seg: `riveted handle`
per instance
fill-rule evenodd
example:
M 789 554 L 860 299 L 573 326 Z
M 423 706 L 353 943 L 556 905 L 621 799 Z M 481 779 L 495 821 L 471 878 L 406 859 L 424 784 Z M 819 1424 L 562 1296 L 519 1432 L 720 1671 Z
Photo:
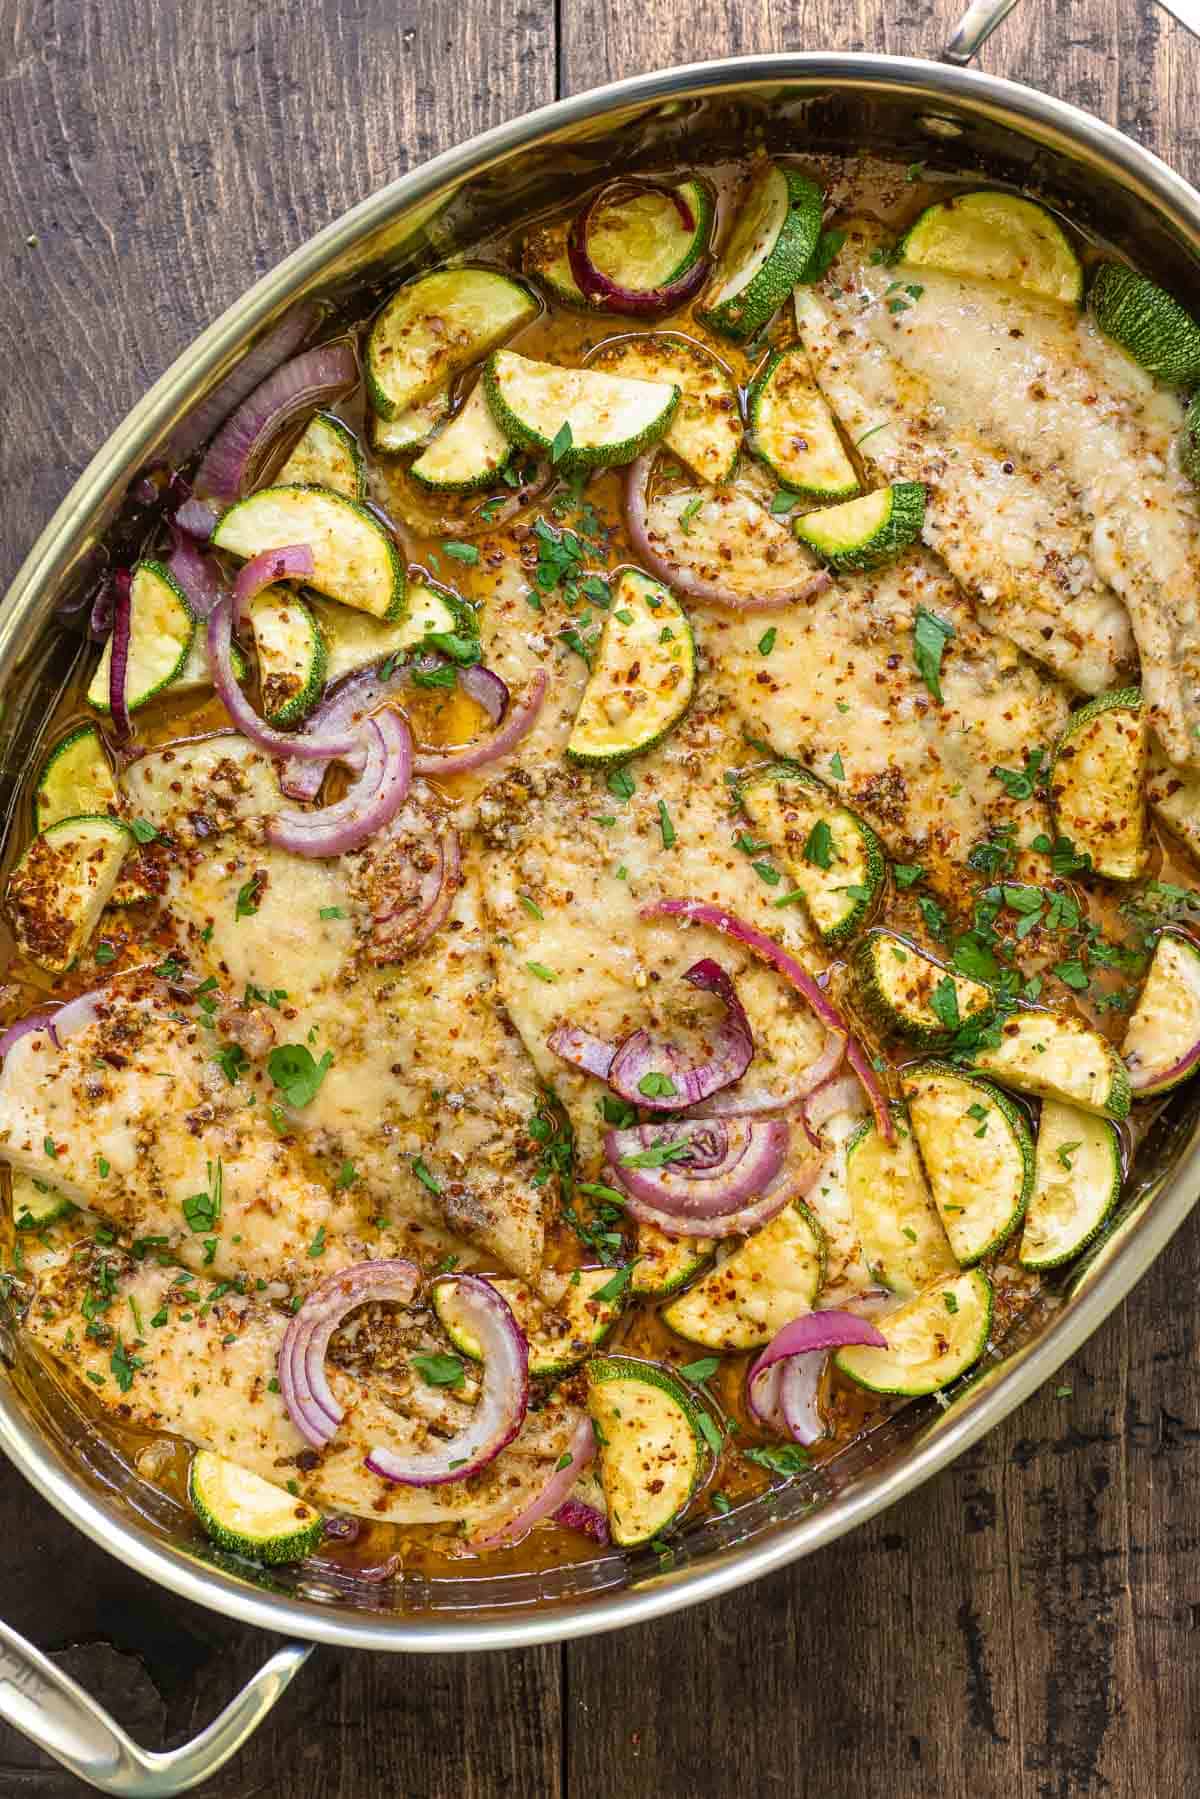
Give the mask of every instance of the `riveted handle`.
M 81 1687 L 8 1626 L 0 1621 L 0 1716 L 82 1780 L 99 1791 L 136 1799 L 163 1799 L 189 1790 L 216 1773 L 257 1728 L 312 1653 L 312 1644 L 290 1643 L 274 1654 L 206 1730 L 179 1749 L 163 1752 L 143 1751 Z
M 964 66 L 971 61 L 991 34 L 1017 5 L 1018 0 L 974 0 L 958 22 L 938 60 L 957 66 Z

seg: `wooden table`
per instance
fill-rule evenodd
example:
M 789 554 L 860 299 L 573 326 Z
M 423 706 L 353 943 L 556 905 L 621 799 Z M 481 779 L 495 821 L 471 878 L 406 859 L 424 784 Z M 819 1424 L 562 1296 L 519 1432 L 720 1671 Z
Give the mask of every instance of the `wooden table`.
M 1200 1391 L 1191 1312 L 1200 1279 L 1199 1219 L 1062 1377 L 951 1469 L 873 1524 L 818 1556 L 706 1608 L 593 1642 L 487 1658 L 375 1659 L 323 1650 L 242 1757 L 204 1790 L 212 1798 L 431 1799 L 803 1794 L 812 1798 L 1109 1794 L 1171 1799 L 1200 1787 Z M 717 0 L 117 0 L 0 0 L 0 493 L 5 501 L 0 586 L 95 448 L 169 361 L 259 274 L 356 199 L 474 132 L 579 88 L 655 66 L 729 53 L 814 47 L 937 53 L 959 0 Z M 0 1474 L 0 1612 L 103 1697 L 142 1741 L 177 1740 L 209 1720 L 270 1647 L 260 1634 L 181 1604 L 91 1548 L 10 1472 Z M 986 49 L 985 64 L 1093 110 L 1200 179 L 1200 46 L 1145 0 L 1029 0 Z M 84 1789 L 0 1728 L 0 1794 L 63 1799 Z

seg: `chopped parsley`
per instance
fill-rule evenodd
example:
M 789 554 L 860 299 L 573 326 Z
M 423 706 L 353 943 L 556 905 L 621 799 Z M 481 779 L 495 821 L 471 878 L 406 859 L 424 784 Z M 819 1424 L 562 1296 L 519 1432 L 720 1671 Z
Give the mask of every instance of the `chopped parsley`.
M 299 1109 L 310 1103 L 318 1091 L 333 1061 L 332 1053 L 328 1050 L 316 1062 L 307 1046 L 298 1044 L 283 1044 L 270 1051 L 267 1067 L 272 1081 L 290 1105 Z
M 223 1160 L 218 1156 L 215 1165 L 210 1161 L 207 1166 L 208 1188 L 185 1199 L 182 1208 L 189 1227 L 196 1234 L 216 1229 L 221 1216 L 223 1196 Z
M 684 1378 L 696 1384 L 703 1384 L 720 1368 L 720 1357 L 708 1356 L 682 1366 L 677 1370 Z
M 836 751 L 831 758 L 830 769 L 833 778 L 840 781 L 845 779 L 845 771 L 840 751 Z
M 913 632 L 913 650 L 916 666 L 929 692 L 940 706 L 944 703 L 940 681 L 943 653 L 947 642 L 956 635 L 953 625 L 923 606 L 918 606 L 914 617 Z
M 267 877 L 264 871 L 256 871 L 247 882 L 240 887 L 235 897 L 235 920 L 254 915 L 258 912 Z
M 146 820 L 140 817 L 132 821 L 131 830 L 137 842 L 144 845 L 156 840 L 158 836 L 157 830 Z
M 669 1074 L 656 1071 L 650 1071 L 641 1077 L 638 1083 L 638 1091 L 647 1097 L 669 1097 L 675 1095 L 677 1091 L 676 1085 Z
M 666 1143 L 661 1143 L 621 1157 L 622 1166 L 634 1168 L 658 1168 L 672 1162 L 687 1158 L 691 1152 L 691 1145 L 687 1139 Z
M 826 871 L 831 867 L 834 857 L 832 832 L 828 823 L 823 819 L 818 819 L 813 825 L 804 846 L 803 853 L 805 861 Z
M 628 1286 L 633 1274 L 632 1265 L 618 1269 L 604 1286 L 596 1290 L 593 1297 L 598 1300 L 606 1302 L 614 1301 L 619 1298 Z
M 213 1059 L 220 1067 L 230 1085 L 236 1084 L 242 1073 L 249 1065 L 249 1058 L 245 1050 L 238 1044 L 221 1045 L 214 1053 Z
M 990 771 L 993 777 L 1000 782 L 1010 797 L 1020 800 L 1032 798 L 1043 776 L 1047 759 L 1047 752 L 1042 749 L 1027 752 L 1024 767 L 1020 770 L 1011 770 L 995 766 Z
M 695 1415 L 699 1429 L 712 1453 L 719 1456 L 723 1448 L 723 1441 L 716 1424 L 707 1412 L 697 1408 Z
M 545 983 L 553 983 L 557 981 L 557 975 L 550 969 L 540 962 L 530 960 L 525 963 L 526 970 Z
M 458 1387 L 464 1384 L 465 1370 L 463 1359 L 454 1353 L 415 1353 L 411 1358 L 411 1365 L 427 1384 L 437 1387 Z
M 764 657 L 769 657 L 775 646 L 777 638 L 777 628 L 772 625 L 759 640 L 757 645 L 758 653 Z
M 338 905 L 332 905 L 320 908 L 319 916 L 322 920 L 341 919 L 346 916 L 344 909 Z
M 624 768 L 609 770 L 606 779 L 606 785 L 609 792 L 616 798 L 623 801 L 631 799 L 635 790 L 635 782 L 633 776 Z
M 478 563 L 479 553 L 477 546 L 456 540 L 443 540 L 441 546 L 446 555 L 466 565 L 474 565 Z
M 961 1020 L 955 983 L 951 976 L 947 975 L 937 982 L 930 996 L 930 1008 L 945 1030 L 952 1033 L 960 1028 Z
M 1072 1154 L 1082 1147 L 1082 1140 L 1061 1144 L 1057 1151 L 1057 1157 L 1062 1167 L 1069 1172 L 1073 1172 Z
M 569 421 L 564 419 L 553 440 L 550 447 L 550 460 L 552 465 L 556 465 L 573 445 L 573 437 L 572 428 Z
M 893 864 L 893 875 L 897 885 L 902 891 L 911 887 L 923 878 L 925 871 L 921 865 L 913 865 Z
M 746 1459 L 777 1475 L 790 1476 L 810 1468 L 812 1464 L 809 1454 L 800 1445 L 783 1445 L 751 1449 L 741 1452 Z
M 441 1183 L 428 1167 L 422 1158 L 418 1156 L 414 1160 L 412 1165 L 414 1173 L 420 1182 L 431 1192 L 436 1195 L 440 1195 L 443 1191 Z
M 953 1315 L 957 1314 L 959 1307 L 957 1296 L 950 1291 L 946 1291 L 943 1295 L 944 1302 L 947 1312 Z
M 662 846 L 665 850 L 673 847 L 677 839 L 677 835 L 674 827 L 665 801 L 660 799 L 657 803 Z

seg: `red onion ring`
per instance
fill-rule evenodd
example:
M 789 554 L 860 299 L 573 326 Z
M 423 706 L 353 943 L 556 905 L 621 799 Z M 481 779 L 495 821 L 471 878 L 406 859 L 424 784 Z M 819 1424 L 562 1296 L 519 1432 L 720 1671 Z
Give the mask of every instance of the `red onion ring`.
M 421 1287 L 421 1272 L 415 1264 L 401 1259 L 363 1261 L 329 1275 L 309 1294 L 289 1325 L 281 1343 L 277 1369 L 283 1401 L 296 1428 L 311 1446 L 322 1449 L 332 1440 L 345 1413 L 329 1387 L 323 1363 L 333 1333 L 353 1310 L 370 1301 L 389 1300 L 407 1307 Z
M 601 1546 L 607 1546 L 611 1540 L 608 1519 L 601 1511 L 581 1500 L 569 1498 L 554 1514 L 554 1521 L 564 1528 L 575 1530 L 589 1537 Z
M 556 1027 L 547 1040 L 547 1049 L 581 1071 L 606 1080 L 616 1052 L 614 1046 L 606 1040 L 580 1027 L 566 1022 Z
M 819 1396 L 824 1358 L 818 1355 L 797 1355 L 777 1365 L 780 1370 L 779 1401 L 785 1432 L 805 1447 L 821 1439 L 829 1433 L 820 1411 Z
M 316 570 L 311 546 L 305 543 L 286 546 L 258 553 L 243 565 L 236 578 L 233 589 L 233 610 L 232 629 L 239 631 L 245 627 L 248 605 L 258 594 L 278 580 L 287 579 L 303 580 L 311 578 Z
M 810 1444 L 826 1434 L 816 1403 L 824 1352 L 857 1343 L 886 1348 L 886 1339 L 865 1318 L 845 1310 L 831 1309 L 808 1313 L 785 1324 L 750 1367 L 747 1377 L 747 1398 L 754 1415 L 763 1419 L 767 1411 L 781 1415 L 789 1434 L 798 1442 Z M 782 1371 L 773 1392 L 764 1377 L 778 1365 Z
M 636 289 L 620 285 L 596 266 L 587 247 L 593 217 L 602 203 L 612 203 L 615 192 L 656 192 L 670 199 L 678 210 L 685 230 L 694 229 L 695 216 L 681 193 L 664 183 L 648 180 L 620 178 L 597 191 L 572 220 L 566 239 L 567 255 L 572 277 L 585 298 L 617 313 L 645 316 L 668 311 L 684 303 L 705 283 L 711 261 L 707 255 L 702 255 L 673 281 L 653 289 Z
M 698 1104 L 741 1078 L 754 1056 L 754 1041 L 749 1020 L 726 971 L 714 960 L 704 957 L 683 973 L 683 980 L 700 990 L 718 994 L 727 1011 L 716 1034 L 711 1055 L 706 1061 L 689 1066 L 682 1053 L 673 1045 L 643 1029 L 633 1032 L 617 1049 L 608 1076 L 609 1084 L 621 1098 L 650 1110 L 679 1111 Z M 669 1073 L 675 1091 L 668 1095 L 645 1094 L 639 1083 L 651 1072 Z
M 529 731 L 537 718 L 545 698 L 548 682 L 546 670 L 539 668 L 532 677 L 523 697 L 511 707 L 506 721 L 492 734 L 461 747 L 444 750 L 424 749 L 418 752 L 414 760 L 414 771 L 424 776 L 453 776 L 489 764 L 508 753 Z
M 677 594 L 702 603 L 719 605 L 742 613 L 773 612 L 812 598 L 832 585 L 832 577 L 824 570 L 817 571 L 795 588 L 764 598 L 749 598 L 724 585 L 690 573 L 658 547 L 648 525 L 648 486 L 650 473 L 658 448 L 638 457 L 628 468 L 625 489 L 625 509 L 629 535 L 641 563 Z
M 225 589 L 220 569 L 212 558 L 201 553 L 187 532 L 173 529 L 173 547 L 166 564 L 167 569 L 184 593 L 197 617 L 206 621 Z
M 366 1458 L 368 1469 L 385 1479 L 404 1485 L 427 1487 L 466 1479 L 492 1461 L 519 1434 L 528 1406 L 528 1357 L 526 1341 L 504 1299 L 489 1282 L 472 1274 L 447 1277 L 455 1290 L 455 1304 L 464 1325 L 483 1350 L 483 1387 L 469 1424 L 431 1451 L 398 1453 L 383 1445 L 372 1446 Z
M 360 756 L 362 748 L 361 734 L 339 733 L 326 736 L 287 734 L 275 730 L 265 724 L 242 693 L 233 672 L 231 660 L 232 628 L 231 598 L 224 593 L 214 606 L 207 621 L 208 649 L 214 684 L 218 695 L 237 728 L 260 748 L 273 755 L 327 761 Z
M 675 1215 L 651 1205 L 635 1194 L 627 1193 L 624 1208 L 639 1221 L 655 1226 L 669 1237 L 697 1237 L 720 1238 L 752 1232 L 768 1222 L 789 1203 L 807 1193 L 817 1179 L 823 1164 L 822 1157 L 810 1155 L 806 1161 L 783 1169 L 760 1198 L 740 1210 L 718 1218 L 705 1218 Z
M 541 1492 L 503 1526 L 484 1535 L 468 1538 L 470 1547 L 481 1551 L 513 1546 L 524 1538 L 537 1522 L 556 1514 L 562 1509 L 579 1477 L 596 1457 L 596 1441 L 590 1417 L 583 1414 L 565 1453 L 565 1466 L 555 1466 Z
M 423 885 L 416 918 L 405 926 L 402 939 L 404 953 L 411 953 L 430 939 L 446 922 L 455 896 L 461 884 L 462 865 L 459 839 L 456 831 L 449 827 L 439 840 L 437 846 L 439 860 L 436 876 L 436 889 L 430 892 L 431 883 Z M 391 921 L 389 916 L 373 920 L 373 936 L 378 945 L 380 927 Z
M 358 366 L 353 344 L 347 338 L 313 347 L 279 366 L 240 403 L 212 441 L 195 475 L 196 490 L 224 504 L 231 504 L 247 492 L 253 471 L 265 450 L 291 417 L 330 402 L 358 383 Z
M 327 694 L 296 734 L 295 745 L 310 738 L 323 736 L 326 732 L 341 733 L 355 728 L 408 685 L 410 677 L 406 667 L 397 666 L 385 678 L 376 666 L 349 675 Z M 291 798 L 313 800 L 318 793 L 325 773 L 324 761 L 303 758 L 305 752 L 293 746 L 293 751 L 281 774 L 281 788 Z
M 845 1055 L 846 1039 L 838 1032 L 829 1031 L 821 1054 L 783 1092 L 776 1094 L 761 1090 L 733 1089 L 716 1094 L 701 1107 L 696 1115 L 713 1117 L 754 1116 L 766 1113 L 790 1112 L 830 1081 Z
M 846 1076 L 840 1079 L 828 1081 L 807 1100 L 802 1108 L 805 1123 L 811 1132 L 819 1131 L 829 1118 L 840 1112 L 858 1112 L 862 1110 L 863 1092 L 857 1077 Z
M 128 743 L 133 733 L 127 697 L 128 668 L 132 623 L 132 575 L 128 569 L 115 570 L 113 578 L 113 613 L 109 683 L 109 701 L 115 739 L 119 743 Z
M 510 701 L 509 689 L 501 677 L 481 664 L 475 664 L 459 670 L 458 677 L 460 685 L 470 698 L 486 712 L 493 726 L 499 725 Z
M 358 848 L 393 819 L 406 801 L 412 780 L 412 738 L 406 722 L 394 711 L 385 711 L 362 726 L 367 756 L 361 773 L 340 802 L 315 812 L 280 811 L 266 826 L 266 839 L 275 847 L 306 857 L 336 857 Z
M 782 1169 L 790 1138 L 787 1122 L 777 1119 L 681 1120 L 676 1124 L 649 1124 L 607 1131 L 604 1140 L 606 1158 L 626 1192 L 667 1216 L 711 1221 L 731 1214 L 750 1199 L 764 1192 Z M 690 1155 L 657 1167 L 628 1166 L 626 1158 L 673 1143 L 688 1143 Z
M 53 1020 L 56 1013 L 49 1011 L 39 1011 L 28 1015 L 9 1026 L 0 1037 L 0 1059 L 6 1057 L 15 1044 L 28 1034 L 43 1031 L 48 1033 L 54 1042 Z
M 829 1000 L 818 983 L 800 963 L 768 935 L 724 909 L 705 902 L 670 898 L 658 900 L 640 910 L 643 918 L 672 917 L 713 929 L 729 936 L 768 962 L 797 990 L 829 1030 L 839 1032 L 846 1041 L 846 1055 L 868 1095 L 879 1130 L 889 1144 L 895 1140 L 895 1128 L 883 1090 L 861 1045 L 851 1033 L 847 1022 Z
M 748 1410 L 758 1423 L 781 1434 L 787 1434 L 787 1425 L 783 1415 L 780 1389 L 785 1364 L 778 1363 L 756 1372 L 752 1372 L 747 1376 L 746 1397 Z
M 95 595 L 89 615 L 88 634 L 92 641 L 99 643 L 106 642 L 112 630 L 114 583 L 115 577 L 109 575 L 101 584 Z M 63 617 L 81 608 L 73 606 L 60 610 Z M 86 597 L 81 604 L 87 604 Z
M 173 515 L 172 524 L 181 532 L 203 543 L 208 543 L 217 522 L 217 513 L 202 501 L 190 496 L 178 508 Z
M 183 461 L 202 445 L 229 414 L 285 359 L 298 350 L 320 321 L 322 309 L 315 301 L 304 301 L 292 307 L 241 359 L 215 389 L 195 406 L 173 435 L 170 450 L 174 458 Z
M 99 1003 L 104 996 L 104 989 L 94 989 L 79 995 L 62 1005 L 52 1016 L 48 1026 L 49 1033 L 58 1048 L 70 1036 L 92 1024 L 99 1017 Z

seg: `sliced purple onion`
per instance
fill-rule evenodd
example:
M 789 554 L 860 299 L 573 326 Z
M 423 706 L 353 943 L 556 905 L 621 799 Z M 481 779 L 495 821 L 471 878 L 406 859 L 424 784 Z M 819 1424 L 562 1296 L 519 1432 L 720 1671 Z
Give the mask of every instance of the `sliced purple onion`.
M 840 1033 L 829 1031 L 825 1045 L 817 1059 L 781 1092 L 738 1086 L 715 1094 L 700 1108 L 700 1116 L 751 1116 L 792 1111 L 821 1089 L 836 1072 L 845 1054 L 846 1040 Z
M 746 1393 L 747 1405 L 751 1414 L 761 1426 L 787 1435 L 787 1428 L 782 1409 L 780 1390 L 784 1367 L 783 1363 L 777 1363 L 749 1375 L 747 1379 Z
M 402 1259 L 363 1261 L 328 1276 L 310 1293 L 286 1330 L 279 1352 L 278 1375 L 284 1404 L 299 1433 L 315 1448 L 324 1448 L 333 1438 L 345 1415 L 329 1386 L 325 1371 L 325 1358 L 332 1335 L 350 1313 L 367 1302 L 387 1300 L 407 1307 L 420 1289 L 421 1273 L 417 1265 Z
M 570 1498 L 553 1514 L 554 1521 L 564 1528 L 572 1529 L 583 1534 L 602 1546 L 607 1546 L 611 1540 L 608 1518 L 602 1511 L 582 1500 Z
M 316 571 L 312 548 L 304 543 L 263 551 L 249 559 L 238 572 L 233 589 L 233 629 L 240 632 L 245 626 L 248 606 L 263 590 L 277 581 L 287 579 L 302 580 L 311 579 Z
M 595 1034 L 568 1022 L 556 1027 L 547 1040 L 547 1047 L 555 1054 L 583 1072 L 607 1081 L 616 1050 L 612 1044 Z
M 292 755 L 281 773 L 281 787 L 292 799 L 316 799 L 325 772 L 324 763 L 307 757 L 300 746 L 310 738 L 353 731 L 388 701 L 408 686 L 411 677 L 406 667 L 400 666 L 383 675 L 379 667 L 368 668 L 348 676 L 326 695 L 296 734 Z
M 804 1121 L 810 1131 L 818 1131 L 832 1117 L 840 1113 L 858 1113 L 865 1109 L 863 1088 L 855 1076 L 844 1076 L 824 1083 L 804 1104 L 802 1110 Z
M 210 437 L 213 432 L 278 365 L 297 351 L 321 320 L 322 308 L 315 301 L 303 301 L 292 307 L 242 358 L 214 390 L 194 407 L 172 436 L 171 453 L 175 460 L 184 461 Z
M 406 722 L 395 711 L 386 711 L 364 723 L 362 733 L 367 747 L 363 770 L 341 801 L 315 812 L 280 811 L 267 825 L 266 838 L 273 846 L 304 857 L 337 857 L 356 849 L 393 820 L 406 801 L 412 781 L 412 738 Z
M 104 996 L 104 989 L 94 989 L 77 996 L 64 1004 L 54 1013 L 49 1022 L 49 1032 L 57 1046 L 61 1047 L 68 1037 L 86 1028 L 99 1018 L 99 1003 Z
M 333 759 L 359 759 L 363 747 L 360 733 L 341 732 L 318 736 L 282 733 L 266 725 L 244 696 L 234 674 L 231 661 L 232 617 L 230 595 L 222 595 L 208 617 L 208 650 L 213 679 L 217 693 L 237 728 L 261 749 L 272 755 L 317 760 L 324 764 Z
M 112 631 L 115 575 L 104 580 L 95 595 L 90 612 L 88 626 L 88 634 L 92 641 L 99 643 L 106 642 Z
M 779 1119 L 683 1119 L 675 1124 L 649 1124 L 607 1131 L 604 1141 L 605 1155 L 623 1189 L 664 1215 L 710 1222 L 731 1214 L 767 1189 L 782 1168 L 791 1136 L 786 1122 Z M 671 1160 L 639 1166 L 637 1160 L 677 1147 L 684 1152 Z
M 706 1061 L 689 1065 L 684 1053 L 671 1043 L 643 1029 L 635 1031 L 618 1047 L 607 1078 L 615 1093 L 631 1103 L 653 1110 L 682 1110 L 698 1104 L 742 1078 L 754 1056 L 754 1041 L 749 1020 L 726 971 L 715 961 L 705 957 L 687 969 L 682 978 L 697 989 L 716 993 L 727 1008 Z M 642 1085 L 648 1075 L 667 1074 L 671 1091 L 665 1094 L 649 1091 Z
M 534 1499 L 528 1502 L 505 1524 L 487 1534 L 469 1539 L 471 1548 L 483 1551 L 512 1546 L 521 1541 L 538 1522 L 555 1515 L 562 1509 L 579 1477 L 595 1459 L 596 1441 L 590 1417 L 585 1413 L 581 1417 L 563 1458 L 553 1468 L 546 1483 Z
M 288 421 L 301 412 L 310 412 L 351 390 L 359 380 L 355 348 L 348 338 L 315 346 L 279 366 L 242 402 L 213 439 L 195 476 L 196 491 L 228 506 L 247 493 L 264 454 Z
M 173 547 L 166 563 L 167 570 L 183 591 L 198 619 L 207 620 L 220 597 L 226 590 L 221 571 L 213 558 L 203 554 L 185 531 L 177 530 L 173 532 Z
M 424 776 L 453 776 L 487 765 L 508 753 L 531 729 L 542 707 L 548 683 L 546 671 L 540 668 L 532 676 L 523 698 L 512 706 L 504 723 L 492 734 L 463 746 L 444 750 L 422 749 L 416 755 L 414 765 L 416 772 Z
M 128 666 L 132 626 L 132 576 L 129 569 L 115 570 L 112 583 L 113 613 L 109 683 L 109 699 L 114 735 L 118 743 L 128 743 L 133 734 L 128 702 Z
M 665 183 L 637 178 L 620 178 L 597 191 L 570 223 L 566 246 L 571 275 L 585 298 L 615 312 L 637 316 L 649 316 L 670 310 L 684 303 L 704 284 L 709 268 L 708 256 L 701 256 L 675 281 L 650 289 L 629 288 L 613 280 L 595 265 L 587 243 L 594 216 L 602 205 L 615 203 L 616 194 L 658 193 L 670 199 L 679 213 L 685 230 L 693 229 L 696 220 L 683 194 Z
M 432 937 L 445 923 L 461 882 L 461 853 L 457 831 L 448 828 L 433 844 L 434 861 L 411 902 L 403 902 L 388 912 L 375 914 L 372 921 L 372 941 L 374 960 L 381 965 L 410 954 Z
M 217 513 L 202 501 L 190 495 L 178 508 L 173 516 L 172 523 L 181 532 L 201 543 L 208 543 L 217 524 Z
M 640 1222 L 652 1225 L 671 1238 L 688 1237 L 724 1238 L 753 1232 L 768 1222 L 788 1205 L 808 1192 L 818 1177 L 823 1164 L 820 1156 L 809 1151 L 806 1160 L 797 1163 L 793 1157 L 761 1196 L 738 1210 L 716 1218 L 680 1215 L 666 1212 L 631 1193 L 626 1193 L 625 1210 Z
M 787 1432 L 799 1443 L 810 1444 L 826 1434 L 817 1399 L 824 1357 L 829 1350 L 859 1344 L 887 1348 L 886 1340 L 868 1320 L 847 1310 L 831 1309 L 807 1313 L 785 1324 L 750 1367 L 747 1378 L 747 1398 L 753 1412 L 765 1421 L 767 1408 L 781 1416 Z M 766 1379 L 777 1367 L 781 1372 L 774 1390 Z
M 508 687 L 501 677 L 481 664 L 476 664 L 459 670 L 459 683 L 468 696 L 485 711 L 494 727 L 499 725 L 509 704 L 510 694 Z
M 30 1014 L 10 1025 L 0 1036 L 0 1059 L 6 1057 L 13 1047 L 26 1035 L 41 1031 L 48 1032 L 53 1042 L 54 1038 L 53 1023 L 55 1012 L 41 1010 Z
M 365 1462 L 371 1471 L 392 1482 L 423 1488 L 466 1479 L 492 1461 L 519 1434 L 528 1406 L 528 1355 L 526 1341 L 502 1295 L 487 1281 L 471 1274 L 447 1277 L 454 1290 L 451 1303 L 464 1329 L 482 1349 L 483 1374 L 481 1391 L 470 1421 L 453 1436 L 429 1450 L 403 1453 L 378 1444 L 371 1447 Z

